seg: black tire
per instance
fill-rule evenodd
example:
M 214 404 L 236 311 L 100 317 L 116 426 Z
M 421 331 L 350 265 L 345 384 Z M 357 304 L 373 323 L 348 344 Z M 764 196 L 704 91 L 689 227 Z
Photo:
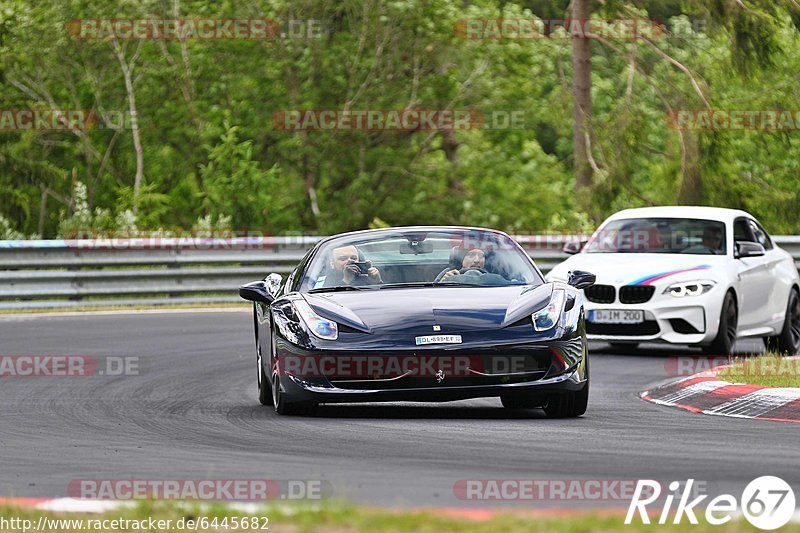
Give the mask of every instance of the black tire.
M 290 416 L 299 415 L 299 416 L 311 414 L 317 406 L 312 402 L 299 402 L 290 400 L 285 393 L 281 390 L 280 377 L 277 373 L 273 373 L 271 388 L 273 392 L 273 406 L 277 414 Z
M 589 387 L 589 380 L 580 391 L 557 394 L 549 396 L 543 406 L 544 412 L 551 418 L 572 418 L 581 416 L 585 413 L 588 405 Z
M 765 338 L 765 345 L 768 351 L 776 352 L 785 355 L 794 355 L 800 353 L 800 296 L 796 289 L 792 289 L 788 300 L 783 327 L 779 335 Z
M 267 379 L 263 369 L 263 357 L 259 341 L 256 305 L 254 302 L 253 315 L 256 352 L 257 374 L 258 398 L 261 405 L 269 406 L 273 406 L 272 395 L 270 385 L 270 381 Z
M 518 410 L 540 408 L 543 404 L 543 399 L 539 397 L 509 396 L 503 396 L 499 397 L 504 408 L 512 410 Z
M 723 302 L 720 318 L 719 330 L 717 335 L 710 345 L 702 347 L 704 353 L 710 355 L 729 355 L 733 352 L 733 347 L 736 341 L 738 318 L 738 310 L 736 304 L 735 298 L 732 292 L 727 292 Z
M 266 406 L 273 406 L 273 399 L 270 380 L 266 376 L 264 372 L 262 360 L 257 355 L 258 375 L 259 375 L 258 386 L 258 395 L 260 404 Z M 257 346 L 257 350 L 260 352 L 260 347 Z

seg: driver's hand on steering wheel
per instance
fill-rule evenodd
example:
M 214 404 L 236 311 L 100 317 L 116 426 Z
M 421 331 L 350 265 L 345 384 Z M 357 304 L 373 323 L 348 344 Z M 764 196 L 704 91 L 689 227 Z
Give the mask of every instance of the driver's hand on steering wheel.
M 459 270 L 457 269 L 454 269 L 447 271 L 442 277 L 440 281 L 443 281 L 448 278 L 457 275 L 459 275 Z

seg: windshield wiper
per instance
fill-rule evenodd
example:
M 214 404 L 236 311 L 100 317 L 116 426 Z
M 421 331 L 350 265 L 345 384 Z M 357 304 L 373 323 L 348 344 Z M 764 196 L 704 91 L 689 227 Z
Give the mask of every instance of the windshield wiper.
M 408 283 L 392 283 L 384 284 L 380 286 L 381 289 L 386 288 L 396 288 L 411 287 L 409 288 L 418 287 L 431 287 L 438 286 L 438 283 L 430 282 L 412 282 Z
M 380 286 L 381 289 L 388 288 L 404 288 L 437 287 L 462 287 L 487 286 L 475 283 L 453 282 L 411 282 L 409 283 L 395 283 L 385 284 Z
M 334 292 L 347 291 L 372 290 L 378 286 L 357 286 L 341 285 L 339 286 L 327 287 L 323 288 L 311 289 L 307 293 L 313 293 Z

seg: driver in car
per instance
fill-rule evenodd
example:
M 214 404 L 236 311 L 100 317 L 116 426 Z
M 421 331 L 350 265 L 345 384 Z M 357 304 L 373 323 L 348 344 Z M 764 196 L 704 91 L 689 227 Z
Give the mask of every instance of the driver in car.
M 716 226 L 708 226 L 703 229 L 702 246 L 716 253 L 722 252 L 722 231 L 720 227 Z
M 484 270 L 486 254 L 482 249 L 476 248 L 469 250 L 464 256 L 462 260 L 462 269 L 479 269 Z M 453 276 L 461 274 L 459 270 L 454 268 L 448 271 L 442 276 L 440 281 L 443 281 Z
M 383 283 L 380 271 L 369 263 L 359 262 L 359 253 L 357 247 L 352 245 L 335 248 L 332 253 L 330 265 L 333 271 L 325 278 L 324 287 L 332 287 L 342 285 L 359 286 Z

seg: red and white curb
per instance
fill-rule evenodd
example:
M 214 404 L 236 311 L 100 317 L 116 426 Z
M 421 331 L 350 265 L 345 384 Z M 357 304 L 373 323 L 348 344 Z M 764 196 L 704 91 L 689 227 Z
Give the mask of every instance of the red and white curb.
M 675 382 L 659 386 L 641 393 L 642 399 L 656 404 L 677 407 L 696 413 L 721 416 L 800 423 L 800 388 L 784 388 L 732 383 L 719 380 L 716 374 L 729 365 L 724 365 L 708 371 L 693 375 Z

